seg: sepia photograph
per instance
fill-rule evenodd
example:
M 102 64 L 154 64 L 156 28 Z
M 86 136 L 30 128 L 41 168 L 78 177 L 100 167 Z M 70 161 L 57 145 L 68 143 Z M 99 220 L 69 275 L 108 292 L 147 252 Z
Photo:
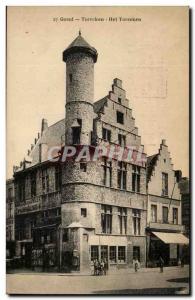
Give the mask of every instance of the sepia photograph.
M 6 13 L 6 150 L 7 155 L 6 194 L 6 293 L 10 295 L 144 295 L 191 295 L 191 225 L 189 108 L 190 104 L 189 78 L 190 42 L 190 10 L 188 6 L 107 6 L 103 7 L 77 6 L 7 6 Z

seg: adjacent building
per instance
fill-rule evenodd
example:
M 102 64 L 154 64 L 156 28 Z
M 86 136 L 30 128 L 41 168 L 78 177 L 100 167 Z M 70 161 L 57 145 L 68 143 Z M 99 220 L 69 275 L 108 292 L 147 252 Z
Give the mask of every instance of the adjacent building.
M 147 253 L 148 257 L 148 265 L 157 265 L 158 263 L 159 255 L 161 255 L 165 261 L 165 265 L 176 265 L 182 256 L 182 245 L 188 243 L 188 239 L 182 234 L 186 231 L 182 223 L 182 212 L 181 197 L 176 175 L 175 171 L 173 170 L 173 166 L 168 148 L 165 140 L 162 140 L 158 153 L 147 158 L 147 180 L 148 202 L 148 207 L 147 228 L 146 228 L 148 243 Z
M 42 119 L 41 130 L 20 166 L 14 168 L 15 204 L 15 226 L 16 256 L 21 258 L 23 266 L 45 270 L 78 271 L 83 272 L 91 270 L 95 259 L 107 261 L 110 270 L 114 269 L 132 267 L 135 257 L 139 260 L 142 267 L 146 266 L 149 260 L 158 259 L 157 254 L 162 243 L 166 243 L 160 234 L 167 232 L 171 234 L 176 233 L 174 246 L 170 246 L 165 258 L 168 265 L 171 258 L 178 259 L 177 248 L 178 244 L 187 242 L 182 234 L 183 230 L 181 223 L 181 199 L 167 147 L 164 140 L 160 147 L 159 153 L 147 159 L 144 150 L 126 94 L 121 79 L 114 78 L 111 89 L 106 96 L 99 100 L 94 102 L 94 68 L 98 55 L 96 49 L 90 46 L 80 34 L 63 53 L 63 60 L 66 64 L 66 91 L 65 118 L 49 127 L 46 119 Z M 110 148 L 128 149 L 129 144 L 133 149 L 133 157 L 141 156 L 140 160 L 134 159 L 127 161 L 123 157 L 119 159 L 115 157 L 111 159 L 107 153 L 103 154 L 100 159 L 87 161 L 83 158 L 80 162 L 73 158 L 63 161 L 64 149 L 73 145 L 78 151 L 87 145 L 91 156 L 100 145 Z M 56 162 L 49 160 L 47 155 L 55 148 Z

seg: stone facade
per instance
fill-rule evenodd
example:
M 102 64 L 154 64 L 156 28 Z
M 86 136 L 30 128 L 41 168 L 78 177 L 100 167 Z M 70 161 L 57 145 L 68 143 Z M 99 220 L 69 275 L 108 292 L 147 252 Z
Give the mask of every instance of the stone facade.
M 158 207 L 158 219 L 156 223 L 162 224 L 161 210 L 163 205 L 178 208 L 178 225 L 181 225 L 181 205 L 178 187 L 174 185 L 174 173 L 166 146 L 161 144 L 160 152 L 155 161 L 156 165 L 155 170 L 146 164 L 146 156 L 131 109 L 120 79 L 114 78 L 111 89 L 106 96 L 98 101 L 94 102 L 94 64 L 97 60 L 97 51 L 92 47 L 79 35 L 63 53 L 63 59 L 66 64 L 66 95 L 65 118 L 49 127 L 44 118 L 41 127 L 41 131 L 25 158 L 18 167 L 14 167 L 15 203 L 15 222 L 16 252 L 26 267 L 56 269 L 66 272 L 71 271 L 89 272 L 93 267 L 93 260 L 98 259 L 103 259 L 107 261 L 108 269 L 133 267 L 134 259 L 138 259 L 142 267 L 146 266 L 148 255 L 148 233 L 146 229 L 150 227 L 151 205 L 155 203 Z M 56 151 L 54 156 L 61 158 L 64 146 L 75 144 L 77 148 L 81 145 L 89 145 L 92 150 L 99 145 L 112 146 L 119 146 L 123 149 L 130 145 L 133 149 L 135 156 L 143 155 L 141 160 L 122 161 L 115 158 L 110 161 L 106 155 L 96 161 L 87 161 L 78 162 L 73 159 L 63 162 L 59 161 L 54 163 L 48 160 L 48 152 L 54 147 Z M 162 198 L 162 172 L 168 173 L 169 183 L 169 190 L 167 196 Z M 171 222 L 171 213 L 169 219 Z

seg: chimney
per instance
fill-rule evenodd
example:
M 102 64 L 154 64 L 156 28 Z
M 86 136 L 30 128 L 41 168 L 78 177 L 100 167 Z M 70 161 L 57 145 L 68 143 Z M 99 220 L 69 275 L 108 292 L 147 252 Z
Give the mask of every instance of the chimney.
M 175 175 L 176 181 L 178 184 L 181 180 L 182 176 L 182 171 L 180 170 L 175 170 Z
M 121 80 L 117 78 L 116 77 L 113 81 L 113 84 L 118 87 L 121 88 L 122 88 L 122 80 Z
M 44 131 L 48 128 L 48 124 L 47 119 L 42 119 L 41 132 L 42 135 Z
M 160 143 L 164 146 L 166 146 L 166 139 L 162 139 L 162 143 Z

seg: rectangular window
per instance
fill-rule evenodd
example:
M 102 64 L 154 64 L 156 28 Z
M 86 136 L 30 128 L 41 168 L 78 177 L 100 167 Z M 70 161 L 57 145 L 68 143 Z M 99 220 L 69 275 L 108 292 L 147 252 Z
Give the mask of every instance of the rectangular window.
M 126 147 L 126 136 L 121 134 L 118 134 L 118 142 L 121 147 Z
M 56 166 L 55 167 L 55 189 L 56 191 L 60 191 L 62 186 L 62 174 L 61 167 L 62 166 L 58 165 Z
M 85 162 L 80 162 L 80 170 L 83 170 L 81 171 L 86 172 L 87 170 L 87 163 Z
M 13 194 L 13 188 L 8 188 L 8 195 L 7 195 L 9 199 L 12 198 Z
M 136 235 L 140 235 L 141 229 L 141 211 L 136 209 L 133 209 L 132 214 L 133 212 L 133 234 Z
M 108 246 L 101 246 L 101 259 L 106 260 L 108 260 Z
M 73 141 L 73 145 L 75 145 L 80 144 L 80 140 L 81 128 L 79 127 L 73 127 L 72 129 Z
M 69 241 L 68 234 L 68 229 L 64 229 L 64 230 L 62 238 L 63 242 L 68 242 Z
M 98 260 L 99 259 L 98 246 L 91 246 L 91 261 L 93 261 L 97 259 Z
M 43 169 L 42 172 L 42 189 L 43 193 L 48 193 L 49 191 L 49 178 L 48 169 Z
M 157 222 L 157 205 L 151 205 L 151 222 Z
M 120 234 L 126 234 L 127 232 L 127 208 L 119 207 L 118 210 L 119 215 L 118 216 L 119 220 L 119 224 Z
M 122 124 L 124 124 L 124 114 L 122 112 L 118 111 L 116 112 L 117 114 L 117 123 Z
M 126 180 L 127 168 L 127 164 L 123 162 L 118 162 L 118 168 L 117 172 L 118 180 L 118 187 L 119 189 L 123 189 L 126 190 Z
M 32 172 L 34 173 L 31 173 L 30 179 L 31 183 L 31 197 L 37 196 L 36 195 L 36 172 Z
M 112 233 L 112 206 L 108 205 L 101 205 L 101 221 L 102 233 L 112 234 L 110 233 Z
M 163 223 L 168 223 L 168 207 L 163 206 L 162 210 L 163 208 Z
M 102 166 L 103 168 L 103 185 L 108 186 L 106 187 L 111 187 L 112 185 L 112 162 L 108 160 L 105 158 L 103 158 Z
M 102 128 L 102 136 L 103 140 L 110 142 L 111 140 L 111 131 L 105 128 Z
M 87 217 L 87 209 L 85 208 L 81 208 L 81 216 L 83 217 Z
M 118 97 L 118 103 L 121 104 L 121 99 L 122 98 Z
M 109 248 L 110 252 L 109 250 L 110 263 L 116 263 L 116 246 L 110 246 L 110 250 Z
M 132 167 L 132 191 L 136 192 L 140 192 L 140 169 L 142 169 L 138 166 L 134 165 Z
M 126 260 L 126 251 L 125 246 L 119 246 L 118 249 L 118 262 L 120 263 L 124 263 Z
M 25 179 L 21 179 L 19 182 L 19 201 L 23 202 L 24 200 L 25 202 Z
M 168 174 L 166 173 L 162 173 L 162 196 L 168 196 Z
M 72 82 L 72 78 L 73 80 L 72 75 L 73 74 L 69 74 L 69 80 L 71 84 Z
M 178 208 L 173 208 L 173 224 L 177 225 L 178 223 Z
M 134 260 L 137 259 L 140 263 L 140 247 L 138 246 L 133 246 L 133 258 Z

